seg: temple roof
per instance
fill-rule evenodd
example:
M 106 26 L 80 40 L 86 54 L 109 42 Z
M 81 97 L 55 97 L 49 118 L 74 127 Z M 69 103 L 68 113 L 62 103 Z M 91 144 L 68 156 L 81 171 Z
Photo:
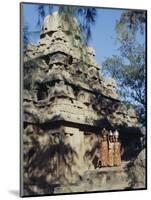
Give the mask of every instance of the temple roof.
M 66 20 L 66 16 L 55 11 L 53 14 L 45 17 L 40 36 L 40 40 L 38 45 L 28 45 L 27 49 L 24 54 L 24 69 L 28 72 L 25 79 L 27 87 L 25 88 L 31 91 L 26 93 L 25 104 L 27 113 L 30 113 L 26 120 L 38 120 L 39 122 L 43 123 L 47 121 L 60 120 L 70 121 L 78 123 L 78 121 L 96 126 L 97 120 L 99 125 L 101 124 L 100 120 L 106 120 L 113 126 L 118 126 L 122 125 L 127 126 L 135 126 L 137 123 L 137 117 L 133 109 L 129 109 L 121 103 L 118 95 L 116 92 L 116 83 L 114 79 L 110 77 L 106 82 L 99 74 L 99 69 L 100 69 L 96 63 L 95 52 L 93 48 L 83 45 L 80 36 L 80 31 L 76 18 L 71 17 L 70 22 Z M 61 98 L 61 103 L 58 104 L 58 98 Z M 84 107 L 77 106 L 79 102 Z M 69 105 L 62 105 L 66 101 Z M 69 104 L 71 100 L 72 105 Z M 33 97 L 33 103 L 31 102 Z M 34 119 L 30 116 L 34 116 Z M 54 103 L 55 109 L 53 106 Z
M 65 31 L 71 32 L 78 35 L 79 37 L 80 35 L 80 31 L 76 18 L 70 17 L 70 23 L 68 23 L 66 15 L 62 13 L 54 12 L 54 13 L 45 17 L 43 25 L 41 29 L 40 35 L 47 34 L 45 33 L 51 32 L 58 31 L 58 29 Z

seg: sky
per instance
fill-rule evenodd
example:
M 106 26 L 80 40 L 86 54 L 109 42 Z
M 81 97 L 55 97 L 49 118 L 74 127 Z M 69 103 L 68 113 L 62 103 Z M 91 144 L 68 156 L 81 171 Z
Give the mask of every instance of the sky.
M 103 61 L 105 61 L 107 57 L 112 57 L 112 55 L 120 55 L 120 53 L 118 50 L 119 46 L 118 45 L 115 41 L 116 41 L 116 34 L 115 27 L 116 23 L 120 18 L 122 13 L 127 10 L 121 9 L 97 8 L 97 16 L 96 21 L 91 30 L 92 34 L 92 38 L 89 43 L 89 46 L 94 48 L 96 56 L 96 61 L 97 63 L 100 67 L 100 74 L 102 74 L 101 66 L 102 66 Z M 29 29 L 28 31 L 32 33 L 30 36 L 30 43 L 31 43 L 35 44 L 39 42 L 40 28 L 37 24 L 38 20 L 38 16 L 37 7 L 40 4 L 28 4 L 24 3 L 23 6 L 22 14 L 23 18 L 23 22 L 22 26 L 24 26 L 28 25 Z M 142 36 L 139 32 L 136 37 L 137 41 L 141 44 L 145 44 L 145 34 Z M 106 79 L 109 77 L 103 73 L 104 77 L 102 77 Z M 128 99 L 126 100 L 131 100 L 132 103 L 136 104 L 133 99 Z M 54 11 L 58 10 L 55 6 Z M 123 60 L 126 64 L 127 60 Z
M 98 14 L 97 18 L 96 23 L 92 29 L 92 39 L 90 43 L 91 46 L 95 49 L 96 55 L 96 59 L 98 64 L 101 65 L 105 58 L 112 56 L 114 54 L 118 54 L 117 49 L 118 47 L 116 43 L 115 45 L 115 40 L 116 36 L 115 27 L 116 22 L 120 17 L 123 11 L 122 10 L 108 9 L 98 9 Z
M 93 25 L 91 30 L 92 34 L 92 38 L 89 43 L 89 46 L 93 47 L 95 49 L 96 57 L 97 64 L 101 65 L 105 58 L 112 56 L 114 54 L 118 54 L 117 49 L 117 44 L 115 44 L 115 36 L 116 38 L 115 26 L 116 22 L 120 17 L 123 11 L 124 10 L 116 9 L 104 9 L 99 8 L 98 10 L 97 8 L 97 14 L 96 23 Z M 37 5 L 33 4 L 24 4 L 23 7 L 23 17 L 24 25 L 28 25 L 29 29 L 30 32 L 34 32 L 34 33 L 30 35 L 30 43 L 34 43 L 38 42 L 39 36 L 38 32 L 36 32 L 40 30 L 39 29 L 37 25 L 38 16 L 36 8 Z M 54 11 L 58 8 L 54 7 Z

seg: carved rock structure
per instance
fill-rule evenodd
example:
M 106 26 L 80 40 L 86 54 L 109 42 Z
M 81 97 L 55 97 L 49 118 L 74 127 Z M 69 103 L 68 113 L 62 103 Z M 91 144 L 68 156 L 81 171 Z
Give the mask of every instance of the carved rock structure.
M 36 45 L 29 44 L 24 54 L 24 90 L 23 97 L 24 119 L 24 186 L 26 193 L 31 194 L 53 193 L 55 185 L 68 184 L 80 180 L 84 172 L 90 170 L 94 170 L 97 166 L 98 157 L 97 152 L 99 148 L 101 133 L 101 129 L 113 130 L 118 129 L 120 133 L 120 138 L 122 145 L 123 151 L 122 159 L 128 160 L 137 155 L 141 134 L 138 127 L 137 116 L 132 108 L 128 109 L 121 102 L 116 92 L 116 85 L 114 80 L 110 78 L 107 82 L 99 74 L 99 68 L 95 60 L 95 54 L 93 49 L 82 44 L 79 27 L 75 19 L 72 19 L 72 29 L 70 24 L 63 20 L 63 16 L 56 12 L 44 18 L 44 23 L 41 30 L 39 43 Z M 133 150 L 133 156 L 131 153 Z

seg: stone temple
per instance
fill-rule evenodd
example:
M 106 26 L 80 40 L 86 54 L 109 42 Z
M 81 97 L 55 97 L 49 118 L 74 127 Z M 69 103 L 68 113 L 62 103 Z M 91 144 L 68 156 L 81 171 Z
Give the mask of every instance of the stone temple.
M 139 151 L 141 133 L 138 126 L 138 122 L 136 114 L 133 108 L 128 108 L 121 102 L 119 97 L 116 92 L 116 84 L 113 78 L 104 80 L 100 72 L 100 68 L 96 63 L 94 50 L 90 47 L 83 45 L 78 24 L 76 20 L 72 18 L 72 26 L 64 20 L 62 15 L 55 12 L 51 15 L 48 15 L 44 20 L 41 30 L 39 43 L 36 45 L 29 44 L 24 52 L 24 67 L 23 71 L 24 85 L 23 95 L 24 123 L 23 142 L 24 164 L 23 168 L 24 172 L 24 189 L 26 194 L 42 194 L 53 193 L 56 186 L 62 186 L 72 184 L 82 179 L 83 173 L 97 169 L 99 144 L 100 144 L 101 132 L 105 127 L 108 130 L 118 130 L 120 134 L 120 139 L 122 147 L 122 160 L 130 160 L 135 158 Z M 65 191 L 60 189 L 61 193 Z

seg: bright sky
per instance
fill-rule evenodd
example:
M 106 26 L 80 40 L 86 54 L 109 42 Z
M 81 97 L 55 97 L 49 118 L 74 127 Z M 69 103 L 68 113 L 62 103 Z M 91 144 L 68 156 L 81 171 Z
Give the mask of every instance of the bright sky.
M 116 49 L 117 49 L 117 45 L 115 43 L 115 36 L 116 38 L 115 27 L 116 22 L 120 17 L 120 16 L 123 11 L 124 10 L 116 9 L 102 9 L 100 8 L 96 10 L 98 11 L 98 15 L 97 16 L 95 25 L 93 25 L 92 30 L 92 39 L 89 43 L 89 46 L 93 47 L 95 49 L 96 55 L 96 59 L 97 63 L 101 66 L 101 64 L 105 59 L 106 58 L 118 53 Z M 37 10 L 36 11 L 37 4 L 24 4 L 24 9 L 23 13 L 24 19 L 24 24 L 27 24 L 29 27 L 29 31 L 33 32 L 39 30 L 37 24 L 38 17 Z M 37 42 L 39 38 L 39 34 L 35 33 L 37 34 L 32 34 L 30 37 L 30 42 L 35 43 Z M 56 10 L 56 6 L 54 9 Z

